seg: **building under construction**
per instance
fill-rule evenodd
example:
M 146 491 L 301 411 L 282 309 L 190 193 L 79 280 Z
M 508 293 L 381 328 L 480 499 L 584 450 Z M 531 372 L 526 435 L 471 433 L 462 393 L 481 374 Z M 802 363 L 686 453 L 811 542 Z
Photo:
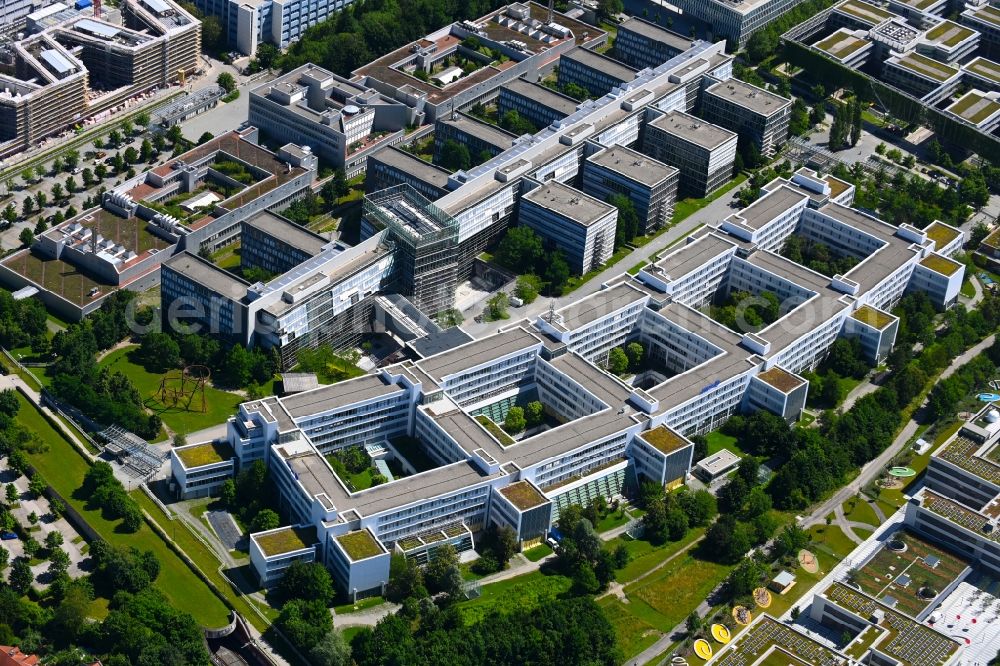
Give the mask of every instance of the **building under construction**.
M 452 308 L 458 280 L 458 226 L 455 220 L 434 205 L 409 185 L 402 184 L 366 196 L 363 208 L 362 236 L 369 237 L 383 229 L 388 229 L 387 238 L 395 243 L 395 292 L 409 298 L 423 313 L 433 316 Z

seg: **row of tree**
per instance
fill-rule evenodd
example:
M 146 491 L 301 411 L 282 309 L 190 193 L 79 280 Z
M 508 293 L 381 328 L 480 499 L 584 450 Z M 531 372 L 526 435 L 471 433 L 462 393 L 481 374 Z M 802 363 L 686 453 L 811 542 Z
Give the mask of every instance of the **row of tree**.
M 562 251 L 554 247 L 547 247 L 542 238 L 526 225 L 509 228 L 495 250 L 494 260 L 502 266 L 519 275 L 528 274 L 539 276 L 543 293 L 549 295 L 558 295 L 570 277 L 570 269 Z

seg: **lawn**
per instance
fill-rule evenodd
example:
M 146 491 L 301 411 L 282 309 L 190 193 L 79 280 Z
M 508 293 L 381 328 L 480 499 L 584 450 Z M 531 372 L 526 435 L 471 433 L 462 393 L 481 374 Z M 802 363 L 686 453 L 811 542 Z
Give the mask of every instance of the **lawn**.
M 598 602 L 599 607 L 614 629 L 618 645 L 624 658 L 630 659 L 652 645 L 662 634 L 649 624 L 631 613 L 628 606 L 614 596 L 608 596 Z
M 837 525 L 816 525 L 809 530 L 810 539 L 813 544 L 813 550 L 818 553 L 823 552 L 839 561 L 847 557 L 856 547 Z
M 542 543 L 527 550 L 523 551 L 524 556 L 531 562 L 537 562 L 549 555 L 553 552 L 552 548 L 546 544 Z
M 608 548 L 613 549 L 620 544 L 624 544 L 630 555 L 629 562 L 625 567 L 617 572 L 616 578 L 620 581 L 627 582 L 632 581 L 652 570 L 673 555 L 702 536 L 704 532 L 704 528 L 690 529 L 682 540 L 675 542 L 668 542 L 662 545 L 656 546 L 645 540 L 637 540 L 626 537 L 618 537 L 608 542 Z
M 674 207 L 672 223 L 676 224 L 712 202 L 727 194 L 744 182 L 747 178 L 746 174 L 740 174 L 738 177 L 705 198 L 699 199 L 694 199 L 688 198 L 677 202 Z
M 76 451 L 44 418 L 19 391 L 17 395 L 21 406 L 18 417 L 20 423 L 37 434 L 50 447 L 49 452 L 29 455 L 29 460 L 47 482 L 73 506 L 99 535 L 115 546 L 134 546 L 140 549 L 153 551 L 162 566 L 155 585 L 167 596 L 173 606 L 192 615 L 202 626 L 219 627 L 228 624 L 228 609 L 176 554 L 145 523 L 134 535 L 118 531 L 118 524 L 104 519 L 100 510 L 88 510 L 83 501 L 74 497 L 88 468 L 88 464 Z
M 874 510 L 868 502 L 862 499 L 853 498 L 846 501 L 843 505 L 844 515 L 848 520 L 865 523 L 876 528 L 880 523 Z
M 136 362 L 132 353 L 139 346 L 132 345 L 112 352 L 100 361 L 99 366 L 122 372 L 133 382 L 149 409 L 160 416 L 166 427 L 175 432 L 187 433 L 203 429 L 224 422 L 236 411 L 238 404 L 244 400 L 240 395 L 220 390 L 207 385 L 205 389 L 206 412 L 200 412 L 200 395 L 192 400 L 191 411 L 182 405 L 174 406 L 165 406 L 157 397 L 164 375 L 150 372 Z M 171 372 L 172 375 L 179 375 L 180 370 Z
M 714 431 L 706 435 L 707 445 L 707 455 L 711 456 L 723 449 L 727 449 L 732 452 L 740 456 L 746 455 L 739 446 L 737 438 L 732 436 L 721 433 L 721 431 Z
M 570 578 L 559 575 L 545 575 L 537 571 L 483 586 L 481 597 L 461 602 L 457 607 L 467 626 L 476 623 L 492 612 L 509 613 L 515 611 L 530 611 L 568 591 L 572 584 Z
M 622 526 L 628 523 L 631 519 L 630 515 L 624 511 L 624 508 L 617 511 L 610 511 L 598 521 L 595 529 L 600 533 Z
M 700 559 L 688 554 L 672 562 L 648 578 L 624 588 L 630 602 L 628 606 L 630 613 L 662 632 L 668 632 L 685 619 L 731 571 L 732 567 Z

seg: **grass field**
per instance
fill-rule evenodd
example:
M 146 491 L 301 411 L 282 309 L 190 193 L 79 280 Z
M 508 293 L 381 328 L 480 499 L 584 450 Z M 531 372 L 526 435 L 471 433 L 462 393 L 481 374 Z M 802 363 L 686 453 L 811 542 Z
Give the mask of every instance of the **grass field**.
M 162 565 L 160 573 L 155 584 L 168 598 L 173 606 L 192 615 L 201 625 L 208 627 L 219 627 L 228 624 L 228 610 L 222 602 L 163 541 L 145 523 L 134 535 L 118 531 L 118 524 L 104 519 L 100 510 L 87 510 L 84 501 L 74 497 L 88 468 L 88 464 L 66 440 L 61 436 L 23 395 L 17 393 L 21 408 L 17 418 L 20 423 L 34 432 L 50 446 L 49 451 L 29 456 L 30 461 L 46 481 L 70 503 L 99 535 L 113 545 L 130 546 L 153 551 Z
M 669 632 L 686 618 L 730 572 L 732 567 L 699 559 L 689 554 L 675 560 L 651 576 L 637 583 L 625 586 L 625 592 L 630 601 L 628 605 L 629 612 L 660 631 Z
M 685 537 L 679 541 L 656 546 L 647 541 L 630 539 L 626 537 L 618 537 L 608 542 L 608 548 L 613 549 L 620 544 L 624 544 L 630 555 L 629 563 L 617 573 L 617 579 L 621 581 L 632 581 L 652 570 L 661 563 L 703 535 L 705 529 L 699 528 L 689 530 Z
M 843 532 L 838 526 L 833 525 L 819 525 L 812 527 L 809 531 L 810 538 L 813 543 L 815 552 L 822 553 L 832 557 L 838 561 L 842 560 L 854 550 L 855 545 Z
M 560 575 L 545 575 L 538 570 L 530 573 L 483 586 L 481 597 L 459 603 L 458 609 L 465 623 L 469 625 L 476 623 L 492 612 L 508 613 L 514 611 L 530 611 L 568 591 L 572 584 L 570 578 Z
M 614 629 L 619 648 L 625 658 L 630 658 L 638 654 L 658 640 L 662 633 L 629 611 L 629 606 L 614 596 L 608 596 L 598 602 L 599 607 Z
M 737 438 L 732 436 L 723 434 L 719 431 L 714 431 L 706 434 L 707 444 L 707 451 L 708 455 L 712 455 L 723 449 L 727 449 L 736 454 L 741 456 L 745 455 L 741 448 L 739 447 Z
M 844 516 L 851 521 L 862 522 L 875 527 L 879 525 L 879 521 L 874 510 L 868 502 L 862 499 L 853 498 L 846 501 L 843 505 Z
M 699 199 L 694 199 L 688 198 L 677 202 L 674 207 L 672 223 L 676 223 L 688 217 L 695 212 L 706 206 L 710 203 L 729 193 L 743 183 L 747 178 L 746 174 L 740 174 L 739 176 L 728 183 L 705 198 Z
M 99 362 L 99 366 L 121 372 L 131 379 L 145 401 L 146 406 L 160 416 L 166 426 L 175 432 L 188 433 L 222 423 L 236 411 L 238 404 L 244 400 L 241 396 L 208 386 L 205 389 L 206 412 L 200 412 L 200 396 L 193 400 L 190 411 L 182 406 L 169 407 L 160 402 L 156 395 L 159 389 L 163 375 L 149 372 L 142 366 L 135 362 L 132 354 L 138 347 L 133 345 L 114 351 Z
M 537 562 L 553 552 L 552 548 L 546 544 L 542 543 L 523 552 L 523 553 L 528 560 L 532 562 Z

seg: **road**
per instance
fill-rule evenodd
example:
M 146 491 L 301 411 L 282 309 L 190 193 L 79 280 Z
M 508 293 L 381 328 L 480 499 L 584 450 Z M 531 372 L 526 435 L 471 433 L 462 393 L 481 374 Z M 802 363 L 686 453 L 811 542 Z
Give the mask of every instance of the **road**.
M 530 304 L 519 308 L 510 308 L 511 320 L 504 322 L 476 323 L 472 316 L 480 314 L 478 307 L 464 313 L 466 322 L 461 327 L 476 338 L 486 335 L 509 323 L 524 318 L 532 320 L 548 311 L 552 303 L 556 309 L 562 307 L 600 290 L 602 283 L 627 271 L 641 261 L 645 261 L 668 246 L 708 223 L 722 220 L 734 212 L 733 205 L 738 187 L 694 213 L 649 243 L 635 250 L 621 261 L 605 270 L 568 295 L 552 299 L 540 297 Z
M 859 492 L 865 486 L 879 476 L 884 467 L 901 451 L 916 432 L 918 424 L 912 417 L 906 424 L 889 447 L 878 456 L 864 466 L 856 478 L 814 509 L 809 515 L 800 519 L 799 526 L 805 529 L 824 521 L 826 516 Z M 992 335 L 954 359 L 941 374 L 938 381 L 948 378 L 962 366 L 993 344 L 996 335 Z M 915 412 L 919 412 L 927 402 L 925 401 Z

